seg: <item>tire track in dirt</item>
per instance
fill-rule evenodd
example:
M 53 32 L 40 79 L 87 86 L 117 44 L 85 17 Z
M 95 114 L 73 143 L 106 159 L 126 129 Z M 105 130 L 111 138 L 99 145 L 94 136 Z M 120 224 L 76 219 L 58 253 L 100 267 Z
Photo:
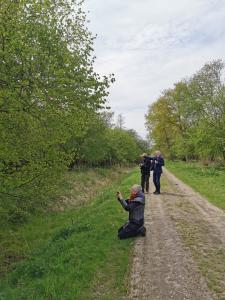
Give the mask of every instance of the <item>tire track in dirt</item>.
M 224 231 L 225 217 L 225 213 L 212 205 L 189 187 L 183 183 L 165 169 L 164 176 L 166 183 L 163 187 L 164 192 L 160 195 L 151 195 L 146 198 L 145 223 L 147 230 L 147 234 L 145 238 L 137 238 L 135 245 L 129 299 L 148 300 L 167 300 L 171 299 L 180 300 L 195 300 L 224 299 L 225 283 L 224 279 L 225 271 L 225 259 L 223 264 L 221 260 L 225 254 Z M 209 278 L 217 278 L 217 282 Z

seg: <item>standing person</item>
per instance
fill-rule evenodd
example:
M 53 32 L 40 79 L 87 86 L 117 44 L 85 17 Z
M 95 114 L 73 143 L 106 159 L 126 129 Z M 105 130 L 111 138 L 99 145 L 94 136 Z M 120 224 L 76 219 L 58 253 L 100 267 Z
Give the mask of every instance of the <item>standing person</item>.
M 164 166 L 164 160 L 162 156 L 161 157 L 161 153 L 159 150 L 155 152 L 155 157 L 153 159 L 154 163 L 153 172 L 153 181 L 156 189 L 154 193 L 155 194 L 160 194 L 160 179 L 162 172 L 162 166 Z
M 143 153 L 141 156 L 141 161 L 140 165 L 141 173 L 141 184 L 143 194 L 145 191 L 145 189 L 147 194 L 149 191 L 149 182 L 151 167 L 152 166 L 151 159 L 146 153 Z
M 125 210 L 129 212 L 129 219 L 123 226 L 119 228 L 118 233 L 118 238 L 123 239 L 139 235 L 145 236 L 146 230 L 147 229 L 143 226 L 144 224 L 144 217 L 145 197 L 143 193 L 142 194 L 142 189 L 140 185 L 135 184 L 131 188 L 131 192 L 130 199 L 126 200 L 124 200 L 122 194 L 119 192 L 117 192 L 117 198 Z

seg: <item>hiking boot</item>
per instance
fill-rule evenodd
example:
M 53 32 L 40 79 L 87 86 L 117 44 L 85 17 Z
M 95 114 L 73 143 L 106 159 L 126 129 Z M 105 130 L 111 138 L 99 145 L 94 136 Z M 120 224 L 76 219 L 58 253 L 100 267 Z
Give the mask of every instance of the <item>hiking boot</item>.
M 157 195 L 160 194 L 160 191 L 155 191 L 153 194 Z
M 146 237 L 146 228 L 143 226 L 139 228 L 138 231 L 139 234 L 144 237 L 145 235 Z

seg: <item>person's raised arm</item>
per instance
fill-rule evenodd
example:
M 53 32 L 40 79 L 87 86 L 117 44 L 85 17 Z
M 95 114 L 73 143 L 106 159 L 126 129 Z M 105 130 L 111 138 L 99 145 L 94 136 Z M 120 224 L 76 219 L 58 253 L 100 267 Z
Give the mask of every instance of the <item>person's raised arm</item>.
M 118 191 L 116 194 L 118 200 L 121 204 L 123 208 L 127 211 L 133 210 L 135 207 L 135 203 L 132 203 L 132 202 L 128 204 L 126 200 L 124 200 L 122 195 L 121 192 Z

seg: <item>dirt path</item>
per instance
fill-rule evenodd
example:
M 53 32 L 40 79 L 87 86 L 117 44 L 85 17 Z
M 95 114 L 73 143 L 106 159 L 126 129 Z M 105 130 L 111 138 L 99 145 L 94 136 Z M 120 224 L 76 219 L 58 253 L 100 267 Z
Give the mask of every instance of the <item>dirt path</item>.
M 192 300 L 225 299 L 225 213 L 212 205 L 189 187 L 179 180 L 165 169 L 163 176 L 163 193 L 160 195 L 154 195 L 151 193 L 147 200 L 145 215 L 147 234 L 145 238 L 138 238 L 135 244 L 131 284 L 129 299 L 148 300 L 167 300 L 171 299 L 180 300 L 188 299 Z

